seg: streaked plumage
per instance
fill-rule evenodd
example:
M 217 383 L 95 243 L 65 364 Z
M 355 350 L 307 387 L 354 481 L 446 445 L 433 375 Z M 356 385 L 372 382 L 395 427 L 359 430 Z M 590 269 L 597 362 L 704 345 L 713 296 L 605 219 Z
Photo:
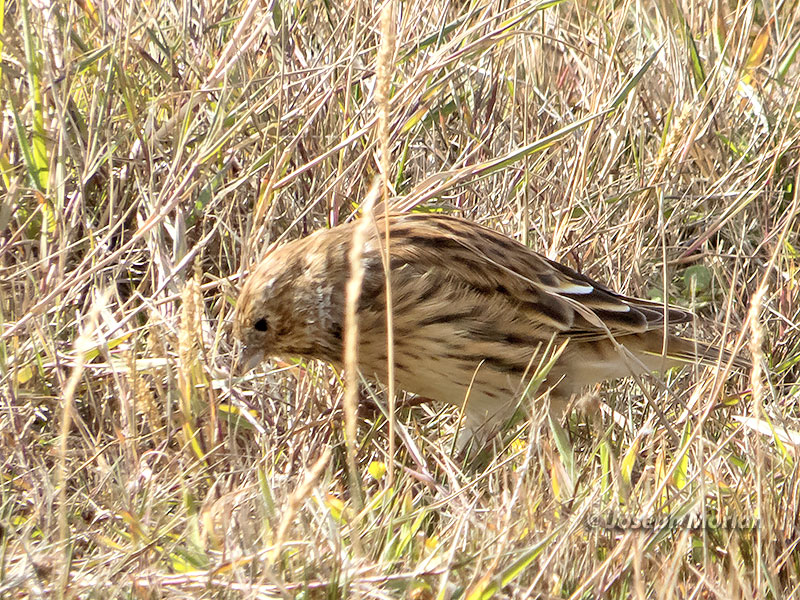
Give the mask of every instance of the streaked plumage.
M 551 387 L 551 406 L 560 412 L 572 395 L 591 383 L 696 360 L 714 362 L 719 354 L 705 345 L 669 334 L 664 344 L 665 312 L 663 304 L 623 296 L 495 231 L 456 217 L 428 214 L 402 214 L 389 216 L 395 350 L 395 383 L 406 391 L 461 406 L 472 383 L 465 411 L 467 427 L 474 433 L 490 433 L 515 410 L 525 374 L 531 375 L 545 346 L 570 341 L 548 374 L 544 388 Z M 318 232 L 273 251 L 255 268 L 243 286 L 237 305 L 234 333 L 244 346 L 242 361 L 250 366 L 269 356 L 295 356 L 320 359 L 341 367 L 345 286 L 349 273 L 348 253 L 353 232 L 353 223 Z M 363 251 L 364 280 L 358 312 L 360 326 L 359 365 L 363 374 L 385 381 L 387 370 L 385 279 L 380 250 L 386 219 L 379 219 L 377 230 L 373 225 Z M 690 322 L 692 313 L 670 306 L 666 314 L 668 325 Z

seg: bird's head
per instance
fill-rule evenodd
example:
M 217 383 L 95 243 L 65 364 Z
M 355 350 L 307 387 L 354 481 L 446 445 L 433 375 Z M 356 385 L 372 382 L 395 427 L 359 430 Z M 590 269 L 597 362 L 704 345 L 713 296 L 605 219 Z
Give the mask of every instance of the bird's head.
M 314 358 L 334 360 L 338 359 L 336 350 L 331 348 L 330 334 L 331 322 L 341 319 L 333 305 L 337 304 L 331 280 L 323 253 L 316 251 L 315 235 L 287 244 L 271 252 L 248 276 L 240 292 L 234 317 L 233 332 L 241 347 L 237 369 L 238 373 L 245 373 L 267 358 L 280 356 Z

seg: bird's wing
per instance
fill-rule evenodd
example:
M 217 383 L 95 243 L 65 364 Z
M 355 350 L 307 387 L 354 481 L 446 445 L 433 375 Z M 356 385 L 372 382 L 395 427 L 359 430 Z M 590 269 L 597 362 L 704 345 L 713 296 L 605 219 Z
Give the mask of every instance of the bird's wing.
M 448 276 L 488 296 L 501 295 L 527 313 L 535 320 L 549 326 L 556 335 L 562 333 L 588 340 L 660 329 L 664 328 L 665 317 L 670 324 L 692 321 L 692 313 L 676 307 L 669 306 L 665 315 L 664 304 L 622 295 L 570 268 L 550 260 L 518 242 L 492 230 L 468 221 L 443 215 L 417 214 L 391 216 L 392 260 L 424 267 L 427 262 L 431 269 L 444 269 Z

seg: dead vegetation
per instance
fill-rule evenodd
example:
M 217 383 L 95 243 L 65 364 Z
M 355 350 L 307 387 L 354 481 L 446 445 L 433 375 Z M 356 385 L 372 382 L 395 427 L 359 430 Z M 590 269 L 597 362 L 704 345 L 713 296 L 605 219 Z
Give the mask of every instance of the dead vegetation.
M 376 81 L 381 6 L 358 2 L 6 2 L 3 33 L 0 234 L 0 590 L 9 597 L 374 597 L 378 598 L 677 597 L 791 597 L 800 586 L 799 471 L 800 251 L 797 184 L 800 9 L 792 3 L 716 2 L 397 3 L 384 133 L 379 133 Z M 575 416 L 566 433 L 534 419 L 486 464 L 465 465 L 450 454 L 456 414 L 437 405 L 399 407 L 392 455 L 380 389 L 362 388 L 355 468 L 363 506 L 354 501 L 348 481 L 340 377 L 324 365 L 275 362 L 241 380 L 232 380 L 229 323 L 240 275 L 270 245 L 353 217 L 387 163 L 391 197 L 404 210 L 447 210 L 489 225 L 622 291 L 694 307 L 699 335 L 754 354 L 754 371 L 733 376 L 725 367 L 670 373 L 666 381 L 618 382 L 590 392 L 613 408 L 590 420 Z M 653 407 L 662 409 L 672 428 L 663 427 Z

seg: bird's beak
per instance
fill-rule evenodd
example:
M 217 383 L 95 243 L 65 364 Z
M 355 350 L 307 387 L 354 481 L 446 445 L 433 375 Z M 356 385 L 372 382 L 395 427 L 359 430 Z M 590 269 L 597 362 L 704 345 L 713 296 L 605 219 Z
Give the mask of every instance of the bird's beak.
M 264 352 L 256 348 L 250 348 L 242 344 L 233 370 L 235 375 L 240 376 L 244 375 L 254 368 L 264 360 Z

